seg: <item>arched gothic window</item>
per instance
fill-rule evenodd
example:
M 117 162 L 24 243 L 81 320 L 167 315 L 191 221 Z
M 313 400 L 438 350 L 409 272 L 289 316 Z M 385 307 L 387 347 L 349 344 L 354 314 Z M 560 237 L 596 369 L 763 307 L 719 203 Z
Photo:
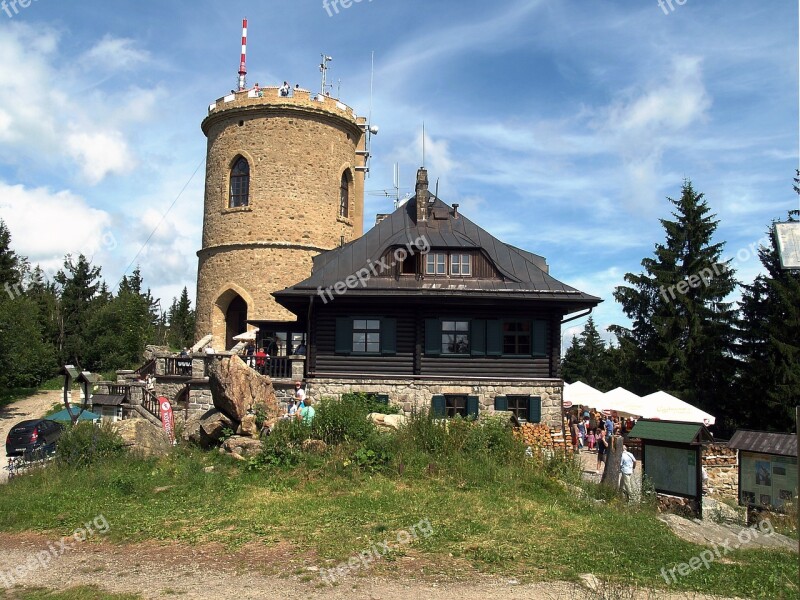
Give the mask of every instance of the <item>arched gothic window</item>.
M 230 183 L 229 206 L 230 208 L 246 206 L 249 204 L 249 194 L 250 170 L 248 161 L 244 157 L 239 157 L 234 163 L 230 175 Z
M 349 179 L 346 171 L 342 173 L 340 188 L 340 197 L 339 216 L 346 218 L 349 216 Z

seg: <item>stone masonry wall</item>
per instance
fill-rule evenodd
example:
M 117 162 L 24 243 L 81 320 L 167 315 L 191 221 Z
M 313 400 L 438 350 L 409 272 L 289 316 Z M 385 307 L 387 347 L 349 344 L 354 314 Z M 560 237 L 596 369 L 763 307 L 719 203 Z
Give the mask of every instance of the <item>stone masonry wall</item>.
M 563 384 L 560 380 L 506 381 L 480 381 L 365 379 L 331 379 L 315 378 L 308 380 L 307 392 L 316 402 L 325 397 L 340 397 L 342 393 L 361 392 L 388 394 L 390 403 L 400 406 L 407 416 L 415 408 L 430 408 L 432 396 L 440 394 L 463 394 L 479 396 L 479 411 L 493 413 L 495 396 L 516 394 L 542 396 L 542 422 L 552 428 L 561 429 L 561 421 Z
M 355 152 L 364 146 L 363 132 L 351 109 L 329 98 L 320 103 L 301 92 L 290 98 L 280 98 L 274 89 L 266 89 L 262 98 L 248 98 L 246 93 L 236 94 L 231 102 L 218 101 L 202 125 L 208 139 L 203 243 L 199 255 L 196 336 L 214 334 L 214 348 L 221 348 L 220 338 L 224 339 L 224 313 L 234 294 L 224 295 L 228 289 L 242 296 L 248 304 L 248 318 L 262 320 L 294 320 L 294 316 L 277 305 L 270 293 L 306 279 L 310 274 L 312 256 L 323 250 L 338 247 L 342 236 L 349 241 L 361 235 L 363 216 L 363 173 L 356 170 L 365 160 Z M 250 164 L 249 206 L 228 208 L 229 175 L 232 163 L 238 154 L 244 156 Z M 344 170 L 350 173 L 349 215 L 339 218 L 340 181 Z
M 736 450 L 729 448 L 725 443 L 707 445 L 703 449 L 702 461 L 708 475 L 706 487 L 710 496 L 738 501 L 738 460 Z

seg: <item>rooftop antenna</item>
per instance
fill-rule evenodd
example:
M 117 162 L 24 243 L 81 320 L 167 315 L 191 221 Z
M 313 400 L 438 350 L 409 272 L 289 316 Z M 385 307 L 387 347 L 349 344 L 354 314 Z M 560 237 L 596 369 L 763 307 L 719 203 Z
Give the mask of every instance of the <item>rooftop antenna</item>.
M 422 168 L 425 168 L 425 125 L 423 120 L 422 127 Z
M 238 90 L 243 92 L 246 88 L 246 59 L 247 37 L 247 18 L 244 18 L 242 22 L 242 44 L 240 65 L 238 75 Z
M 322 75 L 321 76 L 321 86 L 320 95 L 324 97 L 325 93 L 327 84 L 326 83 L 327 72 L 328 68 L 327 63 L 333 60 L 332 56 L 325 55 L 324 52 L 321 56 L 320 70 Z
M 369 176 L 369 170 L 368 163 L 371 153 L 371 135 L 378 135 L 379 127 L 372 124 L 371 116 L 372 110 L 373 83 L 374 79 L 374 51 L 372 51 L 371 60 L 370 96 L 369 110 L 366 124 L 361 125 L 365 131 L 366 136 L 365 145 L 365 149 L 363 152 L 365 166 L 362 168 L 365 174 L 365 178 Z

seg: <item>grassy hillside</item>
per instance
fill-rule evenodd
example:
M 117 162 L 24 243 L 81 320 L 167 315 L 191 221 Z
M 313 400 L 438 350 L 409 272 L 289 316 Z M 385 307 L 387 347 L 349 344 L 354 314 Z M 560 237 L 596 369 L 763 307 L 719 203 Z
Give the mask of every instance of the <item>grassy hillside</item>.
M 576 580 L 580 574 L 590 572 L 610 583 L 698 591 L 751 598 L 797 598 L 797 556 L 785 552 L 742 549 L 667 586 L 661 571 L 690 560 L 704 549 L 675 537 L 648 506 L 627 506 L 603 488 L 582 482 L 574 466 L 560 459 L 527 459 L 515 442 L 496 437 L 506 435 L 499 429 L 458 423 L 444 433 L 429 423 L 418 426 L 418 432 L 390 435 L 366 432 L 367 440 L 345 440 L 322 455 L 303 454 L 287 433 L 276 435 L 263 456 L 239 463 L 219 454 L 180 446 L 170 458 L 144 460 L 119 455 L 78 469 L 56 464 L 29 476 L 16 478 L 0 493 L 0 530 L 69 534 L 80 524 L 102 514 L 109 524 L 108 539 L 121 544 L 147 540 L 170 540 L 195 545 L 218 541 L 231 551 L 250 543 L 289 548 L 292 555 L 323 568 L 332 568 L 384 541 L 393 547 L 368 567 L 369 573 L 450 578 L 468 577 L 478 571 L 526 580 Z M 430 534 L 410 539 L 406 532 L 421 522 L 429 523 Z M 411 569 L 403 557 L 414 557 L 417 570 Z

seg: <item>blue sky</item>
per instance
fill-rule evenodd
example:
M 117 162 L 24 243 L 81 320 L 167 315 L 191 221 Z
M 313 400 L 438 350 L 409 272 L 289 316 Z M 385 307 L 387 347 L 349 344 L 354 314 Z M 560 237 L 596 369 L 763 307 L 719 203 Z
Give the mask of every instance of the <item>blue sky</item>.
M 365 0 L 327 11 L 319 0 L 152 2 L 34 0 L 27 8 L 0 10 L 0 215 L 10 227 L 15 249 L 52 271 L 67 252 L 91 255 L 112 286 L 132 264 L 140 263 L 146 283 L 167 304 L 187 285 L 193 298 L 202 221 L 205 139 L 199 127 L 209 104 L 235 86 L 242 16 L 249 19 L 248 82 L 274 86 L 285 80 L 318 89 L 320 52 L 333 56 L 329 77 L 345 102 L 365 116 L 370 110 L 370 56 L 374 52 L 375 69 L 372 120 L 381 130 L 373 141 L 364 226 L 371 227 L 376 212 L 389 212 L 392 201 L 379 193 L 392 187 L 393 163 L 399 163 L 403 190 L 412 189 L 415 170 L 421 163 L 422 121 L 426 129 L 426 165 L 442 199 L 505 241 L 547 257 L 554 277 L 606 300 L 594 313 L 599 326 L 626 322 L 611 293 L 664 236 L 657 218 L 668 215 L 666 196 L 678 197 L 683 179 L 689 177 L 720 219 L 716 241 L 726 241 L 740 280 L 749 282 L 761 267 L 749 248 L 762 239 L 769 223 L 799 205 L 790 185 L 798 160 L 798 5 L 792 1 L 687 0 L 661 8 L 656 0 L 632 1 L 572 0 L 423 2 L 415 0 Z M 565 342 L 584 325 L 584 318 L 564 328 Z

